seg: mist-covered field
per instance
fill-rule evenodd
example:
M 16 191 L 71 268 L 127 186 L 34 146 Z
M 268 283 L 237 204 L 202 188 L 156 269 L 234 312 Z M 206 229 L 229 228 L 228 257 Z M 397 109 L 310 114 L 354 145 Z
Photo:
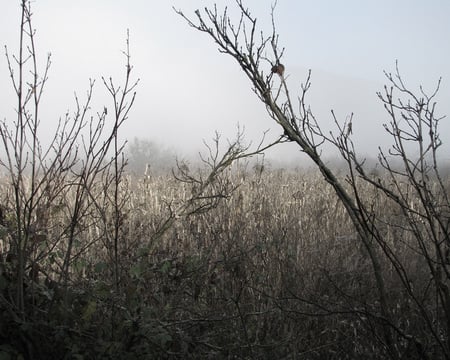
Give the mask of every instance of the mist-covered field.
M 373 32 L 335 30 L 336 39 L 346 36 L 352 50 L 338 65 L 339 50 L 330 50 L 330 35 L 323 33 L 322 55 L 306 60 L 317 39 L 307 33 L 300 41 L 292 27 L 293 2 L 286 8 L 278 29 L 274 4 L 262 22 L 241 0 L 235 0 L 233 9 L 211 5 L 198 10 L 169 9 L 187 30 L 179 31 L 164 19 L 169 8 L 140 7 L 158 18 L 154 25 L 162 46 L 148 57 L 150 40 L 159 42 L 145 31 L 136 36 L 139 51 L 133 52 L 131 31 L 127 29 L 121 55 L 121 72 L 88 79 L 84 93 L 75 92 L 71 109 L 67 109 L 63 92 L 79 85 L 75 65 L 101 66 L 91 71 L 108 71 L 114 57 L 99 48 L 115 38 L 101 20 L 120 28 L 113 15 L 141 24 L 144 12 L 128 7 L 132 17 L 108 3 L 92 9 L 90 24 L 85 10 L 93 4 L 72 4 L 74 9 L 37 6 L 46 14 L 39 23 L 53 41 L 64 44 L 64 59 L 52 85 L 52 54 L 44 54 L 34 24 L 34 2 L 22 0 L 14 13 L 17 18 L 17 44 L 5 46 L 5 63 L 0 78 L 8 78 L 9 90 L 1 88 L 6 105 L 0 109 L 0 359 L 450 359 L 450 177 L 445 117 L 439 105 L 448 90 L 441 78 L 434 80 L 434 68 L 418 87 L 416 75 L 408 82 L 396 60 L 393 70 L 384 72 L 384 84 L 376 93 L 377 110 L 361 96 L 364 81 L 346 81 L 375 71 L 360 59 L 359 73 L 355 62 L 373 33 L 391 57 L 398 50 L 417 63 L 412 74 L 421 74 L 425 63 L 433 67 L 429 51 L 408 55 L 413 47 L 399 40 L 392 49 L 386 40 L 404 34 L 431 34 L 422 8 L 413 3 L 411 14 L 380 37 L 378 20 Z M 346 16 L 386 19 L 387 14 L 379 4 L 373 9 L 354 7 L 355 14 L 338 5 L 330 18 L 319 8 L 309 7 L 315 23 L 353 23 Z M 239 69 L 239 83 L 203 48 L 184 40 L 188 30 L 204 36 Z M 224 138 L 219 131 L 194 160 L 187 150 L 175 157 L 175 146 L 196 142 L 213 122 L 226 122 Z M 310 100 L 314 74 L 301 63 L 319 59 L 352 72 L 341 76 L 316 77 L 319 87 Z M 436 35 L 427 35 L 426 45 L 442 50 L 436 61 L 446 57 Z M 144 62 L 142 100 L 137 107 L 141 81 L 134 65 Z M 288 34 L 297 53 L 288 51 L 280 37 L 287 28 Z M 242 119 L 234 138 L 227 137 L 230 123 Z M 132 121 L 140 135 L 132 141 L 126 126 Z M 429 13 L 434 21 L 445 13 L 433 5 Z M 255 129 L 246 132 L 245 125 L 256 126 L 261 136 L 255 141 Z M 178 45 L 170 49 L 171 36 Z M 250 2 L 259 10 L 262 2 Z M 361 47 L 354 45 L 357 33 Z
M 310 171 L 265 170 L 262 166 L 237 166 L 218 179 L 231 185 L 233 191 L 202 212 L 203 201 L 213 200 L 208 193 L 189 208 L 185 206 L 195 190 L 195 184 L 182 183 L 169 174 L 157 175 L 125 176 L 119 192 L 120 214 L 114 214 L 105 185 L 100 182 L 91 187 L 89 196 L 81 202 L 79 216 L 73 230 L 71 223 L 77 199 L 76 186 L 69 181 L 57 195 L 43 190 L 30 225 L 25 281 L 24 307 L 28 321 L 16 323 L 13 304 L 16 295 L 15 268 L 18 264 L 12 254 L 15 233 L 13 196 L 7 178 L 2 178 L 0 194 L 2 206 L 1 246 L 2 252 L 0 280 L 2 305 L 1 350 L 13 354 L 25 354 L 30 347 L 35 358 L 81 358 L 302 358 L 313 359 L 336 358 L 384 358 L 388 356 L 382 339 L 377 337 L 385 320 L 378 318 L 378 300 L 372 264 L 343 207 L 318 172 Z M 397 208 L 386 200 L 380 201 L 376 190 L 361 189 L 365 201 L 370 201 L 383 222 L 392 249 L 411 277 L 411 288 L 423 296 L 417 301 L 428 310 L 433 308 L 435 300 L 427 269 Z M 420 308 L 406 295 L 390 262 L 384 260 L 381 264 L 390 308 L 395 319 L 384 319 L 400 324 L 406 334 L 412 333 L 426 343 L 430 337 L 418 315 Z M 417 356 L 417 348 L 405 338 L 398 341 L 406 358 Z M 431 346 L 426 349 L 428 354 L 440 353 Z M 439 321 L 440 315 L 436 314 L 432 321 Z

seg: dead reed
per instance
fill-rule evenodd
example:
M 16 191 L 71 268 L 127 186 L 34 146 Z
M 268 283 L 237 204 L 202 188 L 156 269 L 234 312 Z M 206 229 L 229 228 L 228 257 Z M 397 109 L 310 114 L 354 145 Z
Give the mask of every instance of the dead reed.
M 143 351 L 142 339 L 150 339 L 151 349 L 145 348 L 145 354 L 168 354 L 175 357 L 199 356 L 272 358 L 276 357 L 339 358 L 384 357 L 382 341 L 372 336 L 376 331 L 376 291 L 370 262 L 342 205 L 318 173 L 276 170 L 259 173 L 242 171 L 228 174 L 232 182 L 239 185 L 232 196 L 221 201 L 212 210 L 178 217 L 166 231 L 158 232 L 175 210 L 189 198 L 193 189 L 167 175 L 144 177 L 127 177 L 121 186 L 121 198 L 125 199 L 121 217 L 119 253 L 120 289 L 118 293 L 111 292 L 111 244 L 107 241 L 111 216 L 102 186 L 94 187 L 96 203 L 86 202 L 80 222 L 77 226 L 73 255 L 70 261 L 70 281 L 73 301 L 81 302 L 65 310 L 72 314 L 72 327 L 96 331 L 114 318 L 116 337 L 129 333 L 136 337 L 127 348 L 124 343 L 117 345 L 123 353 Z M 35 284 L 48 296 L 36 305 L 51 313 L 58 310 L 58 281 L 63 268 L 66 231 L 69 225 L 73 197 L 69 188 L 40 209 L 34 220 L 36 237 L 30 269 L 39 264 L 39 272 L 34 278 Z M 415 286 L 426 288 L 428 275 L 422 270 L 420 259 L 414 252 L 413 238 L 409 237 L 397 209 L 368 187 L 362 192 L 385 220 L 385 231 L 396 246 L 396 254 L 414 273 Z M 398 279 L 389 262 L 384 262 L 383 273 L 388 284 L 390 304 L 396 307 L 395 313 L 410 331 L 421 332 L 414 306 L 405 299 L 398 286 Z M 11 250 L 13 231 L 8 225 L 10 194 L 4 179 L 1 186 L 1 199 L 6 216 L 1 238 L 4 255 Z M 97 335 L 102 338 L 108 333 L 106 327 Z M 82 324 L 75 321 L 77 316 L 82 318 Z

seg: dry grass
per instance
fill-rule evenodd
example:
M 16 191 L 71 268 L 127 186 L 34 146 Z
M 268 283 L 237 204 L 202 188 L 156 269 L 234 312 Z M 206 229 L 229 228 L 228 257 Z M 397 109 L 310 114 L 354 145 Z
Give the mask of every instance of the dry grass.
M 34 303 L 53 319 L 53 326 L 64 320 L 68 328 L 100 346 L 96 351 L 114 353 L 118 356 L 190 358 L 342 358 L 381 358 L 387 355 L 381 339 L 375 336 L 379 324 L 373 316 L 377 314 L 377 296 L 370 263 L 346 213 L 328 185 L 314 172 L 295 173 L 279 170 L 260 174 L 241 172 L 229 175 L 234 184 L 240 184 L 233 196 L 220 202 L 217 207 L 207 212 L 181 217 L 164 233 L 158 233 L 171 211 L 189 197 L 191 189 L 168 176 L 127 178 L 122 185 L 122 197 L 125 202 L 122 212 L 120 232 L 120 289 L 115 293 L 111 287 L 111 245 L 108 240 L 110 208 L 99 209 L 86 203 L 85 214 L 78 225 L 74 255 L 70 265 L 72 304 L 63 316 L 63 305 L 58 305 L 58 279 L 65 248 L 65 230 L 70 220 L 71 192 L 63 193 L 48 206 L 41 208 L 42 213 L 36 219 L 36 234 L 44 235 L 34 248 L 32 257 L 40 266 L 38 286 L 45 288 L 47 299 L 40 294 L 40 300 Z M 408 331 L 422 333 L 414 305 L 404 298 L 394 271 L 386 261 L 383 271 L 388 286 L 391 305 L 396 307 L 395 314 Z M 391 241 L 397 243 L 397 255 L 404 260 L 415 277 L 416 286 L 427 286 L 427 277 L 406 233 L 385 225 Z M 374 191 L 368 188 L 363 192 L 387 218 L 394 216 L 396 210 L 380 200 Z M 9 191 L 3 180 L 1 196 L 8 218 Z M 2 231 L 2 250 L 8 252 L 11 234 Z M 102 196 L 100 185 L 96 197 L 100 204 Z M 410 345 L 403 344 L 406 355 Z M 96 339 L 103 339 L 102 347 Z

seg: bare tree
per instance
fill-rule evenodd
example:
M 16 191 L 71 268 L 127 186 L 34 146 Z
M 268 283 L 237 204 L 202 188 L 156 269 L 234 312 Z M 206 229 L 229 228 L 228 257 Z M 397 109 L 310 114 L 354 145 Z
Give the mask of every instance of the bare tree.
M 333 188 L 338 198 L 345 208 L 359 236 L 360 241 L 369 259 L 378 294 L 376 310 L 365 311 L 365 324 L 374 334 L 384 354 L 394 359 L 402 358 L 413 349 L 415 357 L 425 357 L 430 354 L 444 358 L 450 358 L 450 299 L 448 285 L 450 279 L 448 270 L 450 207 L 446 184 L 439 171 L 438 150 L 441 143 L 438 130 L 439 118 L 436 114 L 435 96 L 440 84 L 429 96 L 421 87 L 418 95 L 407 88 L 397 70 L 394 74 L 386 73 L 389 84 L 379 96 L 391 120 L 385 127 L 395 143 L 387 153 L 380 148 L 379 163 L 385 171 L 381 176 L 374 176 L 364 168 L 364 160 L 359 158 L 353 145 L 352 116 L 342 123 L 332 112 L 338 131 L 332 134 L 322 129 L 307 103 L 306 95 L 311 85 L 311 71 L 302 87 L 297 100 L 291 96 L 286 74 L 289 68 L 283 64 L 284 49 L 280 47 L 274 19 L 274 6 L 272 10 L 272 29 L 267 37 L 257 26 L 257 21 L 241 0 L 235 0 L 241 16 L 235 21 L 229 17 L 227 8 L 220 12 L 216 6 L 195 12 L 195 18 L 188 17 L 180 10 L 175 10 L 191 27 L 209 36 L 218 47 L 219 51 L 232 57 L 248 77 L 255 93 L 265 106 L 269 115 L 282 129 L 284 138 L 295 143 L 314 162 L 324 178 Z M 398 304 L 392 303 L 386 277 L 388 268 L 392 269 L 404 292 L 420 317 L 430 336 L 413 332 L 412 328 L 405 325 L 408 321 L 392 311 Z M 347 166 L 347 175 L 342 179 L 322 160 L 320 148 L 325 143 L 330 143 L 339 151 Z M 424 265 L 432 280 L 425 286 L 417 282 L 414 270 L 408 266 L 408 259 L 401 257 L 398 250 L 400 241 L 411 249 L 412 256 Z M 400 215 L 395 219 L 388 219 L 375 205 L 378 196 L 388 197 Z M 364 197 L 361 188 L 362 182 L 372 186 L 377 196 L 371 199 Z M 400 235 L 392 236 L 392 229 L 400 230 Z M 410 143 L 415 145 L 415 153 L 410 151 Z M 354 314 L 361 310 L 354 308 Z
M 76 109 L 73 114 L 67 113 L 58 123 L 54 134 L 48 146 L 44 147 L 40 141 L 42 129 L 40 116 L 41 100 L 51 63 L 49 54 L 43 72 L 38 67 L 38 55 L 35 48 L 35 30 L 32 25 L 31 2 L 23 0 L 21 4 L 22 13 L 21 18 L 19 52 L 17 56 L 11 55 L 5 47 L 10 74 L 17 101 L 17 117 L 11 126 L 6 119 L 0 122 L 0 137 L 4 155 L 0 160 L 0 164 L 6 172 L 13 192 L 13 201 L 5 201 L 6 211 L 14 213 L 13 220 L 8 223 L 8 231 L 11 235 L 8 250 L 8 258 L 15 274 L 14 282 L 16 289 L 14 297 L 4 300 L 13 314 L 23 320 L 34 307 L 26 308 L 24 288 L 29 285 L 33 287 L 39 271 L 39 264 L 57 250 L 63 255 L 55 257 L 53 261 L 58 285 L 64 285 L 67 300 L 67 287 L 73 262 L 82 254 L 73 248 L 79 234 L 96 221 L 92 214 L 93 209 L 98 209 L 101 215 L 106 213 L 98 205 L 100 200 L 94 191 L 102 184 L 107 204 L 112 208 L 112 227 L 108 227 L 104 233 L 110 241 L 106 245 L 111 254 L 114 283 L 118 286 L 119 278 L 118 260 L 119 230 L 121 222 L 123 201 L 119 192 L 122 180 L 125 161 L 123 157 L 123 146 L 118 143 L 118 130 L 126 119 L 134 102 L 136 82 L 132 82 L 130 75 L 132 68 L 130 63 L 129 40 L 127 36 L 125 85 L 117 88 L 112 79 L 102 81 L 113 99 L 114 111 L 114 123 L 112 129 L 108 129 L 106 122 L 108 114 L 106 107 L 94 117 L 89 113 L 95 82 L 91 79 L 84 102 L 75 94 Z M 49 213 L 61 210 L 67 220 L 50 238 Z M 81 252 L 86 252 L 94 242 L 83 245 Z M 103 216 L 102 221 L 105 225 L 110 221 Z M 55 274 L 45 273 L 47 277 L 55 278 Z

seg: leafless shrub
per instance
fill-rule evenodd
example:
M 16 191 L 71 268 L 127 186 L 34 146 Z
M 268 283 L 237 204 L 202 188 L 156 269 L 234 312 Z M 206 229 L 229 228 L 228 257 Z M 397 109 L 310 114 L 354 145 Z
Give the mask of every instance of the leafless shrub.
M 272 9 L 272 33 L 266 37 L 258 28 L 256 20 L 240 0 L 235 1 L 241 17 L 234 21 L 229 16 L 227 10 L 219 11 L 216 6 L 195 12 L 195 20 L 177 11 L 190 26 L 207 35 L 216 43 L 220 51 L 232 57 L 248 77 L 256 94 L 263 103 L 272 119 L 281 126 L 285 137 L 290 141 L 297 143 L 301 150 L 308 155 L 334 190 L 337 197 L 351 219 L 365 253 L 371 265 L 371 273 L 377 289 L 377 305 L 365 311 L 364 319 L 359 319 L 379 342 L 378 351 L 391 358 L 401 358 L 412 352 L 411 347 L 416 349 L 415 356 L 423 357 L 428 355 L 448 357 L 450 353 L 448 302 L 446 255 L 448 243 L 449 204 L 448 197 L 439 168 L 438 150 L 441 143 L 438 130 L 439 118 L 436 114 L 435 96 L 440 86 L 429 95 L 421 87 L 418 95 L 406 87 L 397 69 L 395 74 L 385 73 L 389 84 L 379 96 L 391 120 L 385 127 L 393 140 L 393 146 L 387 153 L 380 148 L 379 163 L 386 173 L 387 177 L 375 176 L 366 172 L 363 161 L 358 157 L 352 141 L 352 115 L 341 123 L 332 111 L 338 133 L 330 133 L 322 128 L 306 102 L 306 96 L 310 86 L 310 72 L 302 88 L 297 103 L 291 98 L 286 73 L 289 67 L 282 63 L 284 49 L 280 48 Z M 409 330 L 404 324 L 406 320 L 395 310 L 398 304 L 392 300 L 388 286 L 390 276 L 396 279 L 399 287 L 427 328 L 430 335 Z M 414 239 L 415 245 L 408 241 L 415 264 L 423 264 L 433 280 L 425 287 L 415 281 L 417 277 L 416 269 L 410 267 L 410 262 L 399 255 L 398 244 L 403 242 L 405 237 Z M 347 175 L 342 178 L 322 160 L 320 148 L 324 143 L 333 144 L 347 164 Z M 376 210 L 381 197 L 387 200 L 392 208 L 399 210 L 400 225 L 398 220 L 392 222 Z M 348 312 L 357 316 L 360 312 L 355 304 Z M 364 196 L 363 189 L 369 185 L 371 196 Z M 398 230 L 394 240 L 392 237 L 392 228 Z M 399 166 L 394 166 L 392 159 L 399 159 Z M 389 274 L 389 268 L 394 269 L 394 273 Z M 410 152 L 411 146 L 417 153 Z M 273 85 L 279 81 L 279 88 Z

